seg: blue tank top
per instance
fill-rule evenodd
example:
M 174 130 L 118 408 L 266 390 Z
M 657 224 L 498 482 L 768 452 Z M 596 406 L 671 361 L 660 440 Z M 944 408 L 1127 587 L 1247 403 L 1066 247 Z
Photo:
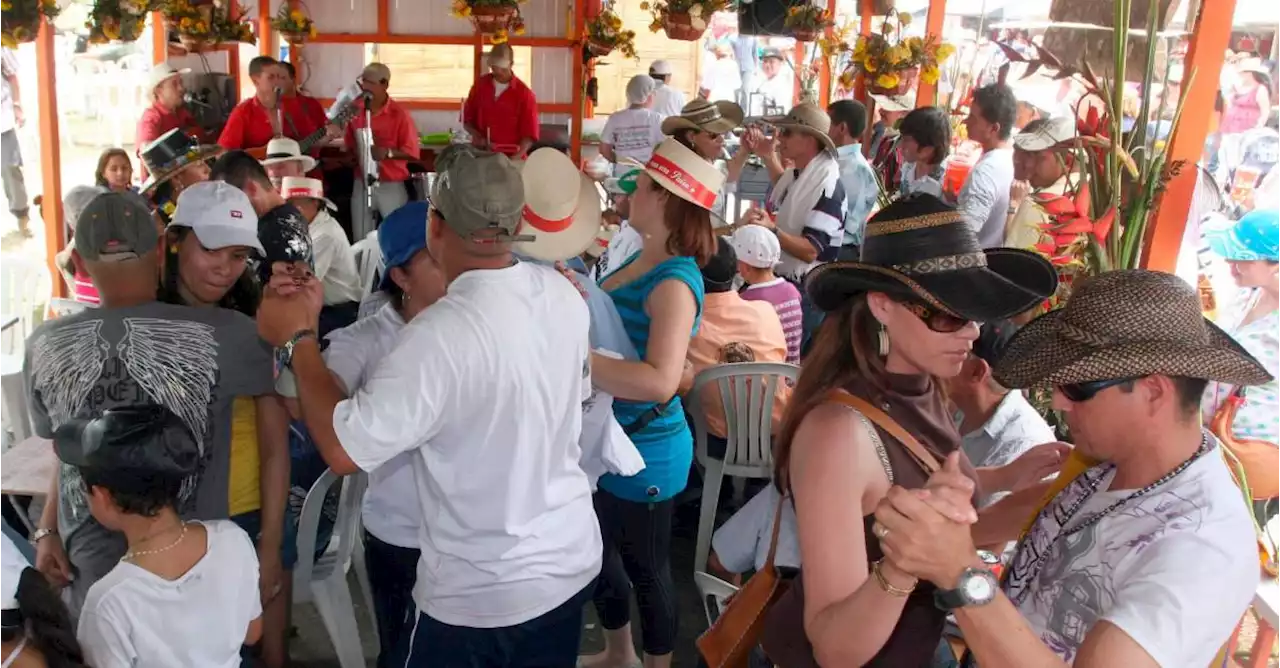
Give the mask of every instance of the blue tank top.
M 680 400 L 676 395 L 661 415 L 630 437 L 645 461 L 645 469 L 635 476 L 625 477 L 607 474 L 599 480 L 599 487 L 623 499 L 639 502 L 660 502 L 673 497 L 685 488 L 693 456 L 693 441 Z M 687 257 L 676 257 L 663 262 L 635 280 L 607 293 L 613 300 L 627 334 L 641 359 L 645 359 L 649 337 L 650 318 L 645 309 L 645 302 L 652 291 L 665 280 L 677 280 L 685 284 L 694 295 L 697 311 L 690 337 L 696 334 L 700 320 L 704 294 L 702 277 L 695 261 Z M 624 429 L 656 406 L 654 402 L 636 402 L 614 399 L 614 415 Z M 615 272 L 627 266 L 639 256 L 638 252 L 617 268 Z

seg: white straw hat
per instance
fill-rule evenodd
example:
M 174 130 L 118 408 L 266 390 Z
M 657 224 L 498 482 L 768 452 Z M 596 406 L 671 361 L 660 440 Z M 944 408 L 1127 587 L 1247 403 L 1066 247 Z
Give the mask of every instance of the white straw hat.
M 281 180 L 280 193 L 286 200 L 296 198 L 310 198 L 324 202 L 327 208 L 336 210 L 336 205 L 325 196 L 322 182 L 318 179 L 304 177 L 286 176 Z
M 522 255 L 545 261 L 560 261 L 578 256 L 588 249 L 601 228 L 601 201 L 594 183 L 579 171 L 569 157 L 555 148 L 545 147 L 532 152 L 522 165 L 521 173 L 524 189 L 524 205 L 521 233 L 535 236 L 531 241 L 517 242 L 515 250 Z M 574 182 L 579 183 L 577 188 L 571 187 Z
M 266 156 L 260 163 L 265 166 L 293 160 L 301 162 L 303 171 L 308 172 L 315 168 L 317 162 L 311 156 L 302 154 L 297 140 L 285 137 L 278 137 L 270 140 L 267 145 Z
M 668 138 L 657 146 L 648 162 L 642 164 L 632 159 L 624 161 L 642 168 L 654 181 L 673 194 L 710 211 L 725 181 L 725 174 L 674 138 Z

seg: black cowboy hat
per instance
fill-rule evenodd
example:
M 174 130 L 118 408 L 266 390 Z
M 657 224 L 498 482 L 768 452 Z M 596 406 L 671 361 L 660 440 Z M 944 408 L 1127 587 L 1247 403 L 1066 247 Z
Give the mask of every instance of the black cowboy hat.
M 59 426 L 55 431 L 53 441 L 55 453 L 61 461 L 72 466 L 93 468 L 105 471 L 130 471 L 140 474 L 149 473 L 184 477 L 197 471 L 201 454 L 199 441 L 180 417 L 162 405 L 137 405 L 109 409 L 96 418 L 71 420 Z
M 814 268 L 806 277 L 805 288 L 812 302 L 825 312 L 835 310 L 856 294 L 875 291 L 914 299 L 956 316 L 981 323 L 1020 314 L 1054 293 L 1057 286 L 1057 274 L 1049 262 L 1034 252 L 1005 248 L 982 249 L 974 231 L 960 212 L 930 194 L 916 194 L 893 202 L 868 220 L 859 262 L 831 262 Z
M 191 137 L 182 133 L 180 129 L 174 129 L 161 136 L 142 149 L 140 157 L 149 174 L 149 179 L 141 186 L 141 194 L 148 195 L 159 185 L 169 180 L 182 171 L 194 165 L 219 155 L 223 152 L 223 147 L 216 145 L 200 145 Z

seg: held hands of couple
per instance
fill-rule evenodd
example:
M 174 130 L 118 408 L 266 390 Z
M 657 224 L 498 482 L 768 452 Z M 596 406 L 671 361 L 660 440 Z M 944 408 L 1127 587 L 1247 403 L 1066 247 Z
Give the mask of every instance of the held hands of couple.
M 758 156 L 773 153 L 776 149 L 776 138 L 772 137 L 767 137 L 759 126 L 751 125 L 746 130 L 742 138 L 742 144 L 752 153 Z
M 876 523 L 873 531 L 878 537 L 886 559 L 898 570 L 931 582 L 944 589 L 953 588 L 961 572 L 979 562 L 969 527 L 979 519 L 971 501 L 974 488 L 974 482 L 960 471 L 958 451 L 947 457 L 943 467 L 932 475 L 924 489 L 909 490 L 896 486 L 890 489 L 875 511 Z
M 318 330 L 319 313 L 323 305 L 323 286 L 305 263 L 274 262 L 272 266 L 272 275 L 265 289 L 256 319 L 260 336 L 275 347 L 284 346 L 297 332 L 307 329 Z
M 753 224 L 761 226 L 767 229 L 776 229 L 776 224 L 773 218 L 768 212 L 761 208 L 751 208 L 745 212 L 743 222 L 745 224 Z

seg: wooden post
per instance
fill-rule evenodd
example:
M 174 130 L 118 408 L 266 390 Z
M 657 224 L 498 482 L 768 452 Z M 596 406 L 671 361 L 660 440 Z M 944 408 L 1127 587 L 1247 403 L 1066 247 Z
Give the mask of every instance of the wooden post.
M 871 34 L 871 21 L 875 13 L 875 0 L 859 0 L 858 4 L 860 19 L 859 35 L 863 36 Z M 860 73 L 856 79 L 854 93 L 854 98 L 866 104 L 868 103 L 868 98 L 865 79 L 865 75 Z M 867 126 L 870 127 L 870 121 Z
M 1185 104 L 1178 126 L 1169 141 L 1168 162 L 1186 161 L 1181 173 L 1169 182 L 1145 236 L 1141 264 L 1144 268 L 1173 272 L 1177 262 L 1197 180 L 1198 171 L 1195 166 L 1203 152 L 1213 111 L 1218 75 L 1223 65 L 1225 50 L 1229 42 L 1236 0 L 1215 0 L 1201 4 L 1199 13 L 1195 17 L 1184 68 Z M 1190 76 L 1196 79 L 1187 86 Z
M 825 110 L 831 103 L 832 80 L 837 74 L 832 72 L 828 60 L 821 52 L 822 47 L 818 46 L 821 62 L 819 76 L 819 103 Z M 827 11 L 833 22 L 836 20 L 837 0 L 827 0 Z M 824 31 L 825 37 L 830 37 L 834 30 L 834 26 Z
M 152 44 L 153 56 L 153 65 L 157 65 L 167 61 L 168 53 L 168 33 L 163 13 L 158 11 L 151 13 Z
M 571 46 L 572 79 L 572 111 L 569 126 L 570 136 L 571 156 L 575 164 L 582 165 L 582 138 L 583 122 L 585 115 L 584 103 L 585 67 L 580 51 L 573 51 Z M 585 28 L 588 0 L 574 0 L 574 13 L 573 34 L 571 39 L 575 40 L 583 34 Z
M 584 0 L 586 4 L 586 16 L 589 21 L 598 17 L 603 10 L 601 0 Z M 594 118 L 594 103 L 584 94 L 584 109 L 583 118 Z M 595 76 L 595 58 L 592 58 L 589 64 L 585 66 L 583 85 Z M 586 49 L 585 43 L 575 51 L 574 57 L 579 59 L 583 57 L 582 52 Z M 570 35 L 571 39 L 580 39 L 584 37 L 581 33 L 577 35 Z
M 36 96 L 39 112 L 42 190 L 40 212 L 43 219 L 47 262 L 51 276 L 57 277 L 61 275 L 56 266 L 55 257 L 65 245 L 61 182 L 60 140 L 56 88 L 56 54 L 54 42 L 54 28 L 46 19 L 42 18 L 35 45 L 37 72 Z M 55 278 L 52 282 L 54 297 L 66 297 L 66 288 L 64 282 Z
M 925 35 L 932 35 L 942 38 L 946 7 L 946 0 L 929 0 L 929 4 L 926 18 Z M 920 81 L 917 85 L 916 107 L 923 107 L 932 106 L 936 99 L 937 83 L 931 84 Z
M 274 33 L 271 24 L 272 15 L 270 8 L 270 0 L 258 0 L 258 48 L 259 55 L 275 57 L 277 53 L 273 53 Z M 238 68 L 231 70 L 234 77 L 238 72 Z M 239 88 L 238 82 L 236 88 L 237 92 Z

